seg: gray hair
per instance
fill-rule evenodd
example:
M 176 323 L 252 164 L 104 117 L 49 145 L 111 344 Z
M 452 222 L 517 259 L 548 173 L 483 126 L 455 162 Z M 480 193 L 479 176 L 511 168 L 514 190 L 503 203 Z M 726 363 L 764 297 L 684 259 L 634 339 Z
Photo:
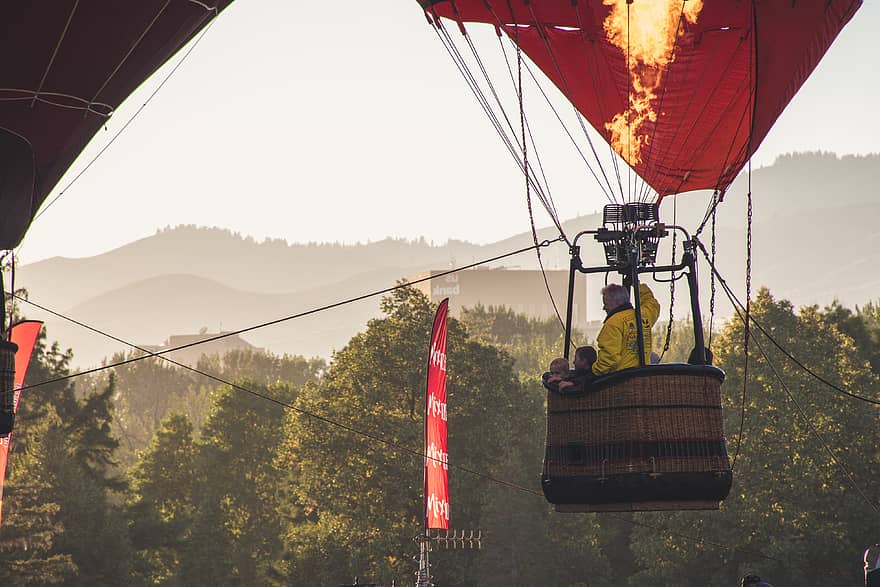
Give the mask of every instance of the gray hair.
M 617 284 L 610 284 L 602 288 L 601 293 L 604 300 L 606 297 L 611 308 L 614 308 L 624 304 L 629 303 L 629 293 L 627 289 Z

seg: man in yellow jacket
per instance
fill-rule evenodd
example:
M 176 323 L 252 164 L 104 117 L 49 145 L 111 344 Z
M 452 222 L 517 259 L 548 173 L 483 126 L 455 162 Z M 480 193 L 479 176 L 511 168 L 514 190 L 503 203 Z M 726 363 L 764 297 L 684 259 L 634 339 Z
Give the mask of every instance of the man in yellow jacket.
M 593 373 L 598 376 L 605 375 L 627 368 L 639 366 L 637 326 L 634 309 L 630 302 L 628 290 L 620 285 L 610 284 L 602 289 L 603 305 L 607 315 L 597 338 L 598 356 L 592 367 Z M 652 347 L 651 329 L 659 317 L 659 304 L 646 284 L 640 284 L 639 289 L 644 343 L 645 365 L 649 364 Z

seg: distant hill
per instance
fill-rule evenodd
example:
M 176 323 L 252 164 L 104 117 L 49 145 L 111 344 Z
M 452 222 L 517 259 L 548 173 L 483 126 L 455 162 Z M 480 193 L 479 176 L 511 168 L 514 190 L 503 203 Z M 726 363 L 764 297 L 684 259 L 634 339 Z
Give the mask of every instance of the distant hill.
M 160 344 L 172 334 L 196 333 L 204 328 L 211 332 L 238 330 L 308 310 L 339 299 L 336 288 L 351 291 L 361 284 L 347 282 L 291 294 L 271 294 L 237 290 L 198 276 L 176 274 L 153 277 L 106 292 L 71 308 L 64 313 L 126 341 L 140 345 Z M 377 314 L 379 308 L 377 299 L 336 309 L 331 313 L 320 314 L 257 330 L 242 336 L 250 343 L 280 353 L 328 356 L 334 348 L 341 348 L 354 332 L 349 325 L 353 324 L 364 325 L 369 318 Z M 52 338 L 74 349 L 78 364 L 91 365 L 116 351 L 127 351 L 127 347 L 66 321 L 55 319 L 48 324 Z M 393 277 L 378 274 L 367 279 L 363 286 L 373 288 Z
M 311 309 L 393 285 L 398 279 L 433 269 L 462 266 L 532 244 L 532 235 L 526 232 L 486 246 L 454 240 L 437 246 L 421 240 L 388 239 L 366 244 L 289 244 L 282 240 L 256 241 L 224 229 L 178 226 L 88 259 L 54 258 L 20 267 L 15 284 L 25 287 L 36 302 L 137 344 L 159 344 L 171 334 L 193 333 L 206 326 L 211 331 L 237 329 Z M 839 157 L 824 152 L 781 156 L 774 165 L 754 170 L 750 178 L 753 197 L 753 290 L 762 285 L 797 304 L 828 303 L 837 298 L 849 306 L 876 299 L 880 280 L 880 230 L 873 219 L 880 217 L 880 155 Z M 327 357 L 380 312 L 377 298 L 243 335 L 251 344 L 275 351 Z M 743 174 L 730 188 L 718 210 L 717 266 L 740 296 L 744 291 L 746 199 L 750 179 Z M 94 365 L 121 345 L 58 319 L 46 316 L 50 337 L 75 350 L 77 365 Z M 664 200 L 660 216 L 693 231 L 702 220 L 709 193 L 694 193 Z M 545 268 L 568 268 L 568 250 L 561 244 L 542 252 Z M 600 213 L 567 220 L 563 225 L 568 235 L 600 225 Z M 588 239 L 581 240 L 585 263 L 602 264 L 602 250 Z M 504 260 L 504 267 L 538 268 L 534 253 Z M 676 312 L 681 315 L 688 310 L 683 282 L 676 294 Z M 701 267 L 704 310 L 708 311 L 708 267 Z M 719 290 L 718 313 L 725 316 L 732 312 Z M 540 229 L 539 239 L 556 238 L 555 227 Z M 666 286 L 656 286 L 658 297 L 668 307 Z M 708 248 L 711 237 L 707 226 L 700 237 Z M 592 277 L 590 292 L 601 286 L 601 277 Z M 42 317 L 35 309 L 25 307 L 27 316 Z M 593 316 L 601 319 L 597 305 Z

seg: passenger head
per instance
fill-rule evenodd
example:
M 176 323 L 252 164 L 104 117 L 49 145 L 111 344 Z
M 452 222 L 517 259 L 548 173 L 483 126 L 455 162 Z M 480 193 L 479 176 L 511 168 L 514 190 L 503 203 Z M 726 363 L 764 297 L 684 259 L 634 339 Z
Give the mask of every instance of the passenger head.
M 601 293 L 603 301 L 603 309 L 607 312 L 612 311 L 622 305 L 629 303 L 629 293 L 627 289 L 617 284 L 610 284 L 601 289 Z
M 590 369 L 597 358 L 597 351 L 591 346 L 583 346 L 577 348 L 575 352 L 574 365 L 576 369 Z
M 551 361 L 550 366 L 550 371 L 551 375 L 557 375 L 564 376 L 568 375 L 569 371 L 569 363 L 567 359 L 561 358 L 556 358 Z

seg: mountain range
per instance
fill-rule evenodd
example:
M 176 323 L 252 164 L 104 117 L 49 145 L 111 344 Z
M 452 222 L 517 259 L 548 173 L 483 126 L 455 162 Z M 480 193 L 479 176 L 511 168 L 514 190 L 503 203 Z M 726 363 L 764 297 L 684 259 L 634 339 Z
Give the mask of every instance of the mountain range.
M 15 286 L 27 288 L 31 301 L 134 344 L 159 344 L 172 334 L 241 329 L 393 286 L 399 279 L 432 270 L 463 266 L 531 245 L 531 232 L 488 244 L 453 241 L 438 245 L 419 240 L 388 239 L 364 244 L 294 243 L 272 238 L 261 242 L 224 229 L 189 226 L 160 229 L 156 234 L 93 257 L 72 259 L 57 257 L 18 267 Z M 880 284 L 880 229 L 874 219 L 880 217 L 880 155 L 838 157 L 829 153 L 804 153 L 782 156 L 773 165 L 742 174 L 724 196 L 716 217 L 716 268 L 741 298 L 744 294 L 748 192 L 752 193 L 752 289 L 765 285 L 777 296 L 797 304 L 827 304 L 836 299 L 849 306 L 873 301 Z M 243 339 L 274 352 L 328 357 L 371 319 L 379 315 L 379 299 L 375 297 L 244 334 Z M 22 310 L 28 317 L 45 319 L 50 338 L 74 350 L 74 365 L 92 366 L 125 345 L 27 305 Z M 663 199 L 661 219 L 694 231 L 702 222 L 711 193 L 694 193 Z M 546 269 L 567 269 L 569 256 L 565 244 L 559 243 L 541 253 Z M 562 224 L 568 236 L 601 225 L 601 213 L 571 218 Z M 582 252 L 585 264 L 603 265 L 600 246 L 582 238 Z M 533 252 L 506 259 L 501 265 L 531 269 L 539 267 Z M 705 261 L 700 268 L 704 312 L 708 312 L 709 270 Z M 733 311 L 717 287 L 717 315 L 729 316 Z M 676 316 L 688 311 L 684 293 L 675 293 Z M 666 309 L 669 299 L 668 286 L 658 284 L 654 288 Z M 539 229 L 539 239 L 555 239 L 559 231 L 553 227 Z M 711 248 L 711 222 L 707 222 L 699 238 Z M 658 257 L 668 259 L 671 239 L 666 239 Z M 594 293 L 602 284 L 594 276 L 587 286 Z M 598 303 L 591 309 L 594 319 L 602 319 Z

